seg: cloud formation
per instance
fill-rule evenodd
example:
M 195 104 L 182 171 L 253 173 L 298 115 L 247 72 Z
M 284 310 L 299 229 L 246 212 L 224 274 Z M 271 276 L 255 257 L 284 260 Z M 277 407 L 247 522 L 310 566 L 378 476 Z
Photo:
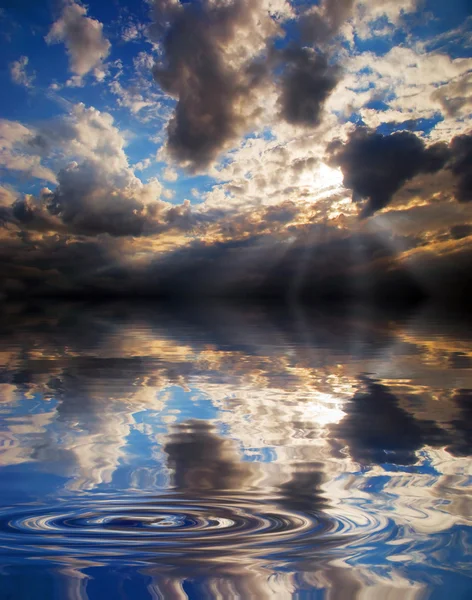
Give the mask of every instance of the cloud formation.
M 456 199 L 460 202 L 468 202 L 472 201 L 472 132 L 468 135 L 463 135 L 455 137 L 451 142 L 450 147 L 451 157 L 450 168 L 457 178 L 457 183 L 454 192 Z
M 233 443 L 217 435 L 213 427 L 205 421 L 190 420 L 177 425 L 163 449 L 168 454 L 168 464 L 173 472 L 173 484 L 176 490 L 190 493 L 211 494 L 238 490 L 239 492 L 248 487 L 255 477 L 257 470 L 251 463 L 242 462 Z
M 350 403 L 343 408 L 348 415 L 337 425 L 333 427 L 333 438 L 347 441 L 352 458 L 362 464 L 381 464 L 386 462 L 403 465 L 413 464 L 417 462 L 415 452 L 426 445 L 433 446 L 444 446 L 449 438 L 448 434 L 433 421 L 423 421 L 416 419 L 409 413 L 399 406 L 398 398 L 385 386 L 378 382 L 366 378 L 366 390 L 357 394 Z
M 368 200 L 361 214 L 368 216 L 388 205 L 397 191 L 408 181 L 420 173 L 433 173 L 438 171 L 446 164 L 448 157 L 447 144 L 439 143 L 427 147 L 424 141 L 411 132 L 402 131 L 387 136 L 364 127 L 358 127 L 351 133 L 346 144 L 333 143 L 330 148 L 333 153 L 332 162 L 341 168 L 344 175 L 344 186 L 353 190 L 353 200 L 357 202 Z
M 323 105 L 339 81 L 340 69 L 331 63 L 323 53 L 294 42 L 277 47 L 276 41 L 286 35 L 283 29 L 284 22 L 295 15 L 286 2 L 234 0 L 220 5 L 209 0 L 198 4 L 156 1 L 154 5 L 154 22 L 151 30 L 154 40 L 162 41 L 163 58 L 153 69 L 154 77 L 164 91 L 177 99 L 177 105 L 168 125 L 168 149 L 172 157 L 186 165 L 197 169 L 207 166 L 220 154 L 251 128 L 264 124 L 277 96 L 280 110 L 279 117 L 291 124 L 312 127 L 320 124 Z M 320 9 L 306 12 L 295 22 L 306 42 L 320 46 L 337 31 L 349 13 L 351 2 L 323 3 Z
M 29 74 L 28 75 L 27 68 L 29 61 L 28 56 L 21 56 L 19 59 L 11 63 L 10 68 L 10 72 L 12 79 L 16 84 L 21 85 L 28 88 L 31 87 L 35 78 L 35 73 Z
M 338 82 L 340 71 L 339 67 L 329 64 L 327 59 L 324 55 L 316 53 L 313 49 L 305 47 L 293 47 L 285 50 L 282 54 L 285 65 L 281 83 L 281 95 L 280 99 L 282 117 L 291 124 L 313 126 L 319 125 L 321 121 L 321 114 L 324 103 Z
M 300 27 L 302 38 L 305 43 L 309 43 L 317 45 L 323 44 L 328 41 L 337 34 L 344 23 L 352 14 L 353 8 L 355 4 L 355 0 L 325 0 L 318 5 L 309 7 L 302 5 L 300 19 Z
M 154 26 L 150 29 L 155 39 L 162 40 L 164 59 L 153 67 L 154 77 L 164 91 L 174 97 L 177 102 L 174 113 L 168 125 L 168 148 L 171 155 L 178 160 L 198 168 L 206 166 L 229 144 L 245 133 L 260 111 L 256 90 L 264 83 L 266 76 L 266 67 L 261 57 L 266 48 L 267 40 L 278 33 L 277 22 L 270 16 L 268 3 L 263 0 L 236 0 L 226 3 L 214 3 L 209 0 L 199 3 L 185 3 L 157 0 L 153 5 Z
M 401 22 L 408 28 L 416 2 L 326 1 L 315 4 L 274 0 L 241 0 L 189 2 L 157 0 L 151 4 L 152 20 L 148 31 L 133 14 L 109 24 L 110 35 L 123 36 L 123 23 L 134 27 L 125 38 L 135 40 L 120 57 L 107 65 L 108 80 L 102 87 L 107 108 L 100 110 L 61 98 L 59 83 L 48 98 L 58 100 L 66 114 L 43 120 L 5 121 L 0 122 L 0 165 L 7 176 L 1 203 L 5 293 L 67 291 L 71 293 L 138 294 L 185 294 L 189 288 L 207 295 L 240 295 L 272 297 L 353 298 L 415 297 L 440 291 L 432 274 L 439 264 L 448 281 L 462 281 L 464 291 L 470 278 L 462 272 L 470 254 L 470 133 L 467 127 L 470 59 L 406 42 L 379 54 L 359 46 L 359 39 L 383 38 Z M 78 79 L 102 62 L 109 48 L 101 24 L 88 17 L 85 6 L 67 1 L 48 39 L 69 39 L 69 26 L 79 36 L 69 50 L 72 65 L 74 55 L 95 55 L 75 70 Z M 99 82 L 89 87 L 66 90 L 73 98 L 100 90 Z M 90 41 L 81 45 L 79 37 L 90 28 Z M 369 31 L 358 29 L 365 16 Z M 185 168 L 199 172 L 188 179 Z M 370 219 L 357 219 L 359 211 Z
M 103 35 L 103 24 L 96 20 L 87 16 L 87 8 L 81 4 L 72 0 L 65 0 L 61 15 L 53 24 L 45 39 L 48 44 L 65 43 L 69 57 L 69 69 L 81 78 L 95 68 L 99 67 L 110 52 L 111 44 Z
M 30 230 L 48 231 L 91 236 L 107 233 L 113 236 L 135 236 L 155 234 L 172 229 L 185 231 L 191 227 L 190 205 L 187 200 L 178 205 L 173 205 L 161 200 L 162 186 L 155 177 L 144 183 L 136 177 L 124 151 L 125 140 L 109 114 L 79 104 L 71 107 L 69 114 L 44 124 L 33 130 L 15 122 L 0 122 L 0 137 L 3 141 L 3 152 L 0 156 L 0 161 L 10 169 L 21 170 L 57 184 L 54 190 L 43 188 L 38 195 L 26 194 L 16 200 L 10 210 L 10 221 Z M 57 176 L 40 162 L 55 155 L 57 160 L 66 164 L 60 168 Z M 4 217 L 8 220 L 6 211 Z
M 34 131 L 20 123 L 4 119 L 0 119 L 0 167 L 6 170 L 15 172 L 47 181 L 53 183 L 57 181 L 55 175 L 52 170 L 42 164 L 41 156 L 30 146 L 30 142 L 34 139 Z

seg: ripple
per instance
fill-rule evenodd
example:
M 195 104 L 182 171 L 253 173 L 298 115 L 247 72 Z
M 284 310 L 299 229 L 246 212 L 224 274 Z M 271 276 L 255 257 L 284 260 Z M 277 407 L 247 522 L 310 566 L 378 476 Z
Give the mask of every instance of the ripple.
M 314 539 L 320 545 L 350 532 L 349 522 L 325 516 L 285 510 L 270 502 L 224 497 L 189 499 L 176 494 L 138 500 L 130 498 L 91 500 L 81 500 L 46 508 L 28 506 L 0 513 L 0 552 L 34 555 L 46 551 L 50 554 L 117 556 L 144 558 L 150 555 L 185 554 L 220 553 L 236 554 L 239 550 L 247 552 L 252 548 L 255 554 L 277 554 L 287 547 L 303 547 L 304 543 L 313 547 Z

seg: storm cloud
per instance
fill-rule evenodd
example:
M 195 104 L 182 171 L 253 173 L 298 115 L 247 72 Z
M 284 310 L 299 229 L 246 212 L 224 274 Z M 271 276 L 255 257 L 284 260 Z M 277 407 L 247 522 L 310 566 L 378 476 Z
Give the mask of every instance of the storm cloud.
M 260 120 L 267 116 L 265 102 L 272 93 L 279 97 L 280 118 L 292 124 L 312 127 L 319 125 L 324 103 L 338 82 L 341 70 L 331 63 L 323 53 L 309 46 L 321 46 L 337 30 L 349 11 L 350 2 L 326 3 L 315 13 L 297 15 L 287 12 L 290 5 L 262 0 L 235 0 L 219 4 L 208 0 L 198 3 L 184 3 L 159 0 L 154 3 L 151 37 L 162 43 L 163 60 L 156 63 L 153 70 L 154 78 L 165 92 L 176 98 L 177 103 L 167 128 L 169 152 L 174 159 L 194 169 L 205 167 Z M 295 27 L 311 35 L 300 34 L 302 41 L 280 48 L 275 42 L 286 35 L 283 26 L 284 21 L 294 17 Z
M 340 68 L 335 65 L 330 65 L 326 57 L 310 48 L 293 47 L 284 51 L 282 55 L 285 66 L 284 73 L 281 80 L 281 94 L 280 99 L 282 117 L 291 124 L 313 126 L 320 125 L 323 105 L 337 84 L 340 74 Z
M 458 136 L 452 140 L 450 145 L 451 157 L 450 167 L 452 171 L 457 178 L 457 183 L 454 192 L 455 198 L 460 202 L 468 202 L 472 201 L 472 133 Z
M 353 190 L 353 200 L 357 202 L 367 201 L 362 211 L 362 216 L 369 216 L 388 205 L 394 195 L 408 181 L 420 173 L 435 173 L 445 166 L 449 156 L 447 144 L 437 143 L 426 147 L 425 142 L 413 133 L 406 131 L 397 132 L 390 135 L 384 135 L 361 126 L 352 132 L 346 144 L 335 142 L 330 146 L 332 163 L 340 167 L 344 175 L 344 186 Z
M 150 29 L 153 36 L 162 41 L 165 59 L 154 66 L 153 73 L 156 80 L 164 91 L 177 99 L 177 104 L 168 126 L 168 150 L 174 158 L 198 168 L 208 165 L 227 144 L 243 134 L 257 115 L 259 109 L 254 92 L 264 82 L 267 71 L 261 56 L 265 49 L 267 39 L 277 33 L 278 27 L 261 1 L 237 0 L 227 3 L 216 4 L 207 0 L 197 4 L 157 0 L 154 4 L 154 27 Z

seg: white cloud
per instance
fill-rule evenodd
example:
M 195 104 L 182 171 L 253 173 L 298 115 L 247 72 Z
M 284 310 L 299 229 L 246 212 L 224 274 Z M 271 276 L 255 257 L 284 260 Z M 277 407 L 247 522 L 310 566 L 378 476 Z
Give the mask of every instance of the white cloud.
M 34 139 L 34 131 L 23 125 L 17 122 L 6 120 L 0 120 L 0 166 L 12 171 L 17 171 L 33 177 L 55 183 L 56 179 L 55 174 L 41 163 L 41 157 L 28 145 Z
M 151 158 L 147 158 L 141 161 L 140 161 L 134 165 L 134 169 L 137 171 L 142 171 L 150 167 L 152 161 Z
M 137 89 L 132 87 L 128 88 L 123 88 L 119 81 L 115 80 L 110 83 L 109 88 L 112 93 L 118 98 L 117 102 L 119 106 L 122 106 L 130 109 L 131 113 L 135 114 L 139 113 L 142 109 L 154 106 L 155 102 L 151 100 L 145 99 L 141 93 Z
M 368 39 L 374 37 L 390 35 L 399 24 L 404 15 L 416 11 L 420 0 L 361 0 L 355 4 L 354 17 L 343 27 L 343 33 L 347 38 L 353 40 L 354 34 L 361 39 Z
M 13 190 L 8 187 L 2 186 L 0 186 L 0 207 L 4 207 L 11 206 L 11 205 L 16 199 L 17 195 Z
M 170 167 L 166 167 L 164 170 L 162 175 L 164 180 L 168 181 L 169 182 L 173 182 L 177 181 L 178 177 L 178 175 L 176 171 Z
M 129 42 L 141 38 L 145 30 L 146 26 L 141 23 L 135 23 L 131 22 L 124 28 L 121 35 L 121 39 L 125 42 Z
M 27 67 L 29 60 L 27 56 L 21 56 L 18 60 L 11 63 L 10 68 L 10 72 L 12 80 L 17 84 L 26 87 L 31 87 L 33 82 L 35 78 L 35 73 L 28 75 L 27 71 Z
M 470 129 L 470 122 L 467 118 L 471 112 L 470 90 L 471 84 L 472 58 L 453 58 L 449 55 L 437 52 L 424 52 L 421 48 L 395 47 L 383 56 L 378 56 L 370 52 L 354 55 L 347 59 L 345 65 L 346 75 L 327 103 L 327 110 L 342 112 L 347 116 L 353 112 L 358 112 L 366 125 L 375 128 L 383 123 L 396 122 L 418 119 L 429 119 L 440 115 L 444 120 L 436 126 L 431 135 L 435 139 L 446 139 Z M 370 100 L 382 100 L 386 105 L 385 111 L 365 107 Z
M 103 35 L 103 25 L 98 21 L 87 16 L 87 9 L 80 4 L 69 0 L 64 5 L 61 16 L 53 24 L 45 39 L 48 44 L 62 42 L 66 45 L 69 56 L 69 69 L 81 78 L 94 68 L 99 66 L 109 53 L 111 44 Z
M 135 69 L 147 70 L 150 71 L 154 65 L 155 59 L 152 54 L 149 54 L 145 52 L 139 52 L 137 56 L 133 60 L 133 64 Z
M 162 194 L 164 198 L 170 200 L 175 197 L 175 193 L 173 190 L 165 189 L 164 189 Z

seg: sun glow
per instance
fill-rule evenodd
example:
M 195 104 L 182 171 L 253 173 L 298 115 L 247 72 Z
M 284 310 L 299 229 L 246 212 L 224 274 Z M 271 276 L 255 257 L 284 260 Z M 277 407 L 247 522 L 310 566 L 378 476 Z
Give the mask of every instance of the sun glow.
M 320 163 L 316 170 L 304 172 L 300 177 L 300 183 L 310 188 L 317 198 L 334 193 L 343 188 L 343 175 L 340 169 L 332 168 L 323 163 Z

